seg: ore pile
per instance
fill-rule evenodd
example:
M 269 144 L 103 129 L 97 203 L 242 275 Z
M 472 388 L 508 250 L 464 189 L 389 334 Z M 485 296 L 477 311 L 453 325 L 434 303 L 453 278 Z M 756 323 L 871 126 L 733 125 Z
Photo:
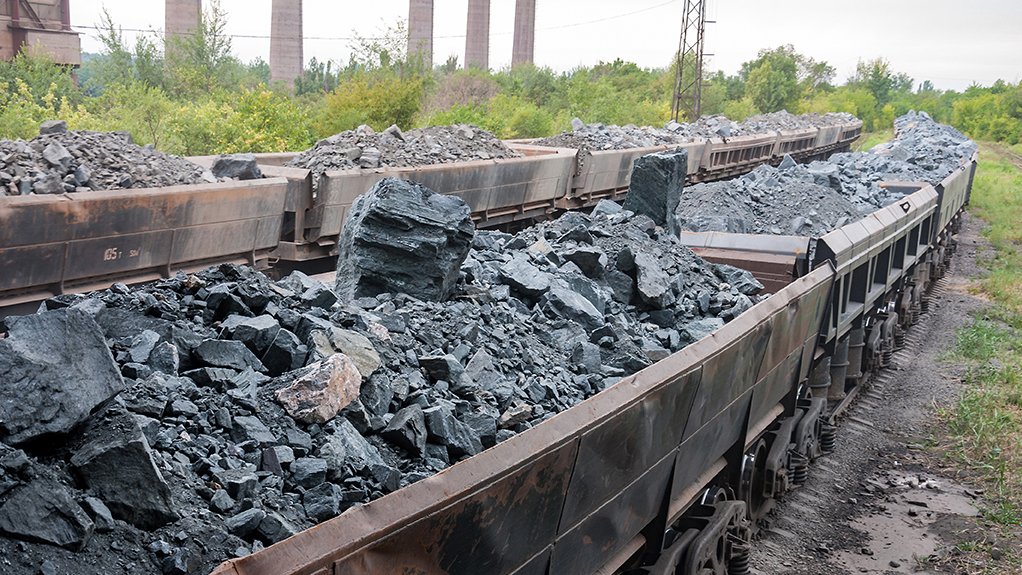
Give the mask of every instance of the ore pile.
M 936 184 L 969 160 L 976 149 L 976 144 L 953 128 L 935 122 L 923 112 L 912 112 L 895 120 L 896 134 L 892 141 L 874 147 L 870 152 L 833 154 L 828 161 L 815 161 L 807 165 L 799 165 L 786 156 L 778 168 L 762 166 L 744 176 L 728 181 L 696 185 L 684 190 L 673 224 L 690 231 L 718 231 L 741 233 L 819 236 L 900 199 L 905 195 L 888 189 L 880 183 L 921 181 Z
M 59 194 L 84 191 L 158 187 L 215 182 L 216 178 L 203 168 L 179 157 L 167 155 L 150 148 L 135 145 L 127 133 L 109 132 L 67 131 L 65 122 L 45 122 L 41 128 L 40 135 L 29 141 L 0 141 L 0 195 Z
M 122 285 L 86 296 L 60 296 L 45 303 L 53 310 L 9 322 L 9 337 L 0 341 L 0 371 L 21 382 L 0 405 L 18 412 L 0 414 L 0 549 L 5 573 L 204 573 L 224 559 L 250 552 L 429 475 L 527 429 L 712 331 L 753 304 L 761 287 L 746 271 L 706 263 L 650 221 L 605 201 L 590 216 L 572 214 L 514 235 L 477 231 L 450 299 L 442 302 L 383 292 L 341 304 L 332 289 L 300 273 L 275 282 L 249 269 L 226 264 L 192 276 L 180 275 L 134 291 Z
M 711 116 L 701 118 L 695 123 L 683 123 L 671 122 L 664 128 L 607 125 L 601 124 L 586 124 L 577 118 L 572 120 L 573 131 L 538 140 L 536 144 L 541 146 L 575 148 L 597 151 L 601 150 L 624 149 L 663 146 L 688 142 L 697 139 L 728 137 L 740 135 L 744 133 L 738 125 L 722 116 Z
M 778 168 L 764 165 L 741 177 L 728 181 L 698 184 L 684 189 L 677 209 L 674 214 L 678 229 L 699 232 L 717 231 L 721 232 L 805 236 L 819 236 L 861 217 L 859 207 L 830 188 L 814 182 L 814 174 L 787 156 Z
M 837 125 L 851 122 L 856 119 L 854 115 L 847 113 L 828 113 L 824 114 L 812 113 L 800 115 L 795 115 L 783 110 L 776 112 L 751 116 L 740 123 L 743 130 L 750 133 L 758 133 L 779 130 L 796 130 Z
M 969 160 L 977 148 L 975 143 L 952 127 L 935 122 L 924 112 L 911 112 L 895 120 L 895 139 L 878 145 L 868 152 L 839 153 L 832 156 L 825 162 L 813 162 L 808 167 L 816 182 L 828 186 L 857 204 L 865 213 L 890 204 L 901 198 L 903 194 L 887 190 L 880 183 L 920 181 L 936 185 Z
M 871 153 L 884 156 L 896 161 L 907 162 L 929 172 L 929 176 L 924 180 L 931 183 L 937 183 L 968 161 L 978 148 L 974 142 L 953 127 L 935 122 L 927 113 L 911 111 L 895 120 L 895 139 L 872 148 Z
M 933 173 L 912 163 L 895 160 L 889 156 L 867 152 L 844 152 L 832 155 L 827 161 L 814 161 L 807 166 L 809 174 L 816 183 L 829 187 L 854 203 L 865 213 L 871 212 L 878 208 L 886 206 L 905 196 L 901 193 L 889 190 L 879 184 L 883 182 L 899 182 L 928 181 L 933 177 Z
M 384 167 L 406 167 L 518 157 L 518 153 L 509 148 L 492 134 L 473 126 L 459 125 L 415 129 L 404 132 L 394 125 L 379 134 L 364 124 L 355 130 L 342 132 L 322 140 L 290 161 L 285 165 L 312 170 L 315 183 L 324 172 L 361 168 L 368 169 Z
M 738 124 L 721 115 L 702 117 L 694 123 L 669 122 L 664 128 L 586 124 L 577 118 L 572 121 L 572 131 L 539 140 L 535 143 L 542 146 L 576 148 L 590 150 L 609 150 L 661 146 L 684 143 L 699 139 L 720 138 L 725 139 L 736 136 L 766 133 L 781 130 L 792 130 L 834 125 L 851 121 L 856 118 L 850 114 L 840 113 L 794 115 L 784 111 L 751 117 Z

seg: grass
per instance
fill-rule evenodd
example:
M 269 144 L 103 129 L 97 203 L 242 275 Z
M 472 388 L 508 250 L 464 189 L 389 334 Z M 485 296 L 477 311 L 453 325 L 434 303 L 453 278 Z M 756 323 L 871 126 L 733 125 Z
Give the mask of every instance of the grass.
M 982 263 L 990 272 L 978 282 L 978 290 L 990 300 L 990 306 L 968 326 L 959 330 L 953 356 L 966 364 L 965 390 L 957 404 L 940 412 L 947 431 L 943 442 L 949 455 L 957 464 L 977 476 L 985 484 L 992 506 L 983 512 L 989 520 L 1005 526 L 1022 524 L 1022 250 L 1022 160 L 1004 148 L 993 144 L 981 144 L 981 160 L 974 182 L 970 210 L 989 224 L 984 233 L 993 246 L 993 256 Z
M 866 151 L 880 143 L 888 141 L 893 138 L 893 129 L 864 133 L 852 144 L 852 151 Z

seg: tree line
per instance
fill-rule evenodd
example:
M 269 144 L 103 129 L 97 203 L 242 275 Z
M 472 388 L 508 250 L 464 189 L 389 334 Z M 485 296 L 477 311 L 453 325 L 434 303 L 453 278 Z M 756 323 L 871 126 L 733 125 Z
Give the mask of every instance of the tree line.
M 86 54 L 78 72 L 56 66 L 39 55 L 21 54 L 0 66 L 0 138 L 30 138 L 44 119 L 65 118 L 73 129 L 128 131 L 136 142 L 181 155 L 302 150 L 321 138 L 365 124 L 380 130 L 394 123 L 403 128 L 469 122 L 508 139 L 546 136 L 570 129 L 571 118 L 610 124 L 662 125 L 669 119 L 676 63 L 662 68 L 645 68 L 619 60 L 562 73 L 529 65 L 494 71 L 461 69 L 455 57 L 440 66 L 429 66 L 405 53 L 406 33 L 401 22 L 377 38 L 357 38 L 346 63 L 310 61 L 293 87 L 269 84 L 269 67 L 262 59 L 243 64 L 232 53 L 230 37 L 225 33 L 226 17 L 218 2 L 211 2 L 194 35 L 168 42 L 156 34 L 140 35 L 131 45 L 106 13 L 100 26 L 101 54 Z M 976 138 L 1016 145 L 1022 140 L 1022 84 L 999 81 L 990 86 L 973 86 L 961 92 L 935 89 L 929 81 L 918 83 L 882 59 L 860 61 L 853 76 L 836 85 L 834 68 L 786 46 L 763 50 L 731 76 L 719 71 L 704 79 L 702 112 L 741 120 L 754 114 L 784 110 L 794 113 L 844 111 L 862 118 L 868 131 L 890 128 L 894 118 L 912 109 L 922 110 Z

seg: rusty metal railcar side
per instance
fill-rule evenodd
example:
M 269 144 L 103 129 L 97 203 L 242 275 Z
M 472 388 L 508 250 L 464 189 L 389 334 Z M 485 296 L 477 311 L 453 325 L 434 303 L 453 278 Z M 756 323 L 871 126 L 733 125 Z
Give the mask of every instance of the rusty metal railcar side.
M 84 289 L 94 282 L 139 281 L 161 277 L 183 268 L 204 267 L 211 261 L 238 261 L 254 265 L 265 260 L 279 240 L 287 182 L 282 179 L 158 188 L 71 193 L 58 196 L 24 196 L 0 198 L 0 267 L 18 272 L 0 274 L 0 297 L 5 305 L 42 299 L 53 295 Z
M 772 415 L 807 372 L 805 347 L 814 348 L 834 272 L 820 269 L 797 280 L 705 339 L 623 380 L 594 397 L 509 440 L 440 473 L 317 526 L 251 556 L 225 562 L 214 572 L 218 575 L 262 575 L 347 573 L 486 573 L 589 574 L 604 565 L 611 556 L 629 554 L 648 525 L 664 525 L 671 510 L 678 512 L 693 504 L 699 486 L 713 478 L 704 472 L 715 461 L 745 447 L 750 416 Z M 777 377 L 777 367 L 788 371 Z

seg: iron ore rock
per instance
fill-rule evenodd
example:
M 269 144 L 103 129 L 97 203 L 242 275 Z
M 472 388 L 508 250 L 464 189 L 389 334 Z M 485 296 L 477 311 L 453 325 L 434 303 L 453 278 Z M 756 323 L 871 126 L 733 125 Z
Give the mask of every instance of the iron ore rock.
M 14 492 L 0 509 L 0 532 L 10 534 L 17 538 L 46 543 L 77 551 L 85 547 L 94 530 L 94 525 L 87 514 L 72 498 L 60 483 L 46 479 L 38 479 Z
M 629 192 L 624 202 L 623 207 L 636 213 L 647 215 L 658 225 L 665 225 L 679 203 L 687 174 L 688 160 L 688 151 L 683 149 L 645 155 L 635 159 L 630 182 Z
M 110 510 L 113 515 L 143 529 L 154 529 L 177 519 L 170 490 L 155 462 L 149 444 L 135 420 L 130 414 L 113 410 L 104 417 L 94 417 L 83 433 L 84 443 L 71 458 L 71 464 L 86 485 Z
M 99 327 L 91 317 L 82 311 L 62 309 L 10 320 L 9 338 L 0 341 L 0 374 L 4 383 L 0 387 L 0 440 L 12 445 L 17 445 L 51 434 L 64 434 L 85 420 L 93 410 L 119 393 L 125 387 L 120 373 Z
M 387 293 L 405 293 L 422 300 L 443 301 L 450 295 L 458 280 L 460 267 L 468 253 L 475 232 L 468 205 L 460 198 L 437 194 L 419 184 L 391 178 L 379 182 L 368 192 L 356 200 L 347 219 L 339 244 L 336 290 L 339 297 L 345 301 Z

